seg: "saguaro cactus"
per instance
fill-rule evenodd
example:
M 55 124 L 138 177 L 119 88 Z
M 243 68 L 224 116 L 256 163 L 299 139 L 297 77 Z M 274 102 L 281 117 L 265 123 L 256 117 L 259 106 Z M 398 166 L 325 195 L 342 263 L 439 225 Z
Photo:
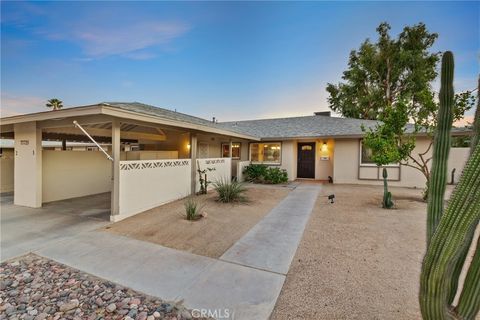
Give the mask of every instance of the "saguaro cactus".
M 471 141 L 471 151 L 472 153 L 475 147 L 478 143 L 480 139 L 480 75 L 478 79 L 477 94 L 477 103 L 473 126 L 473 135 Z
M 477 246 L 472 262 L 468 268 L 466 279 L 461 291 L 459 302 L 455 307 L 451 304 L 457 291 L 459 274 L 464 265 L 468 250 L 472 242 L 474 232 L 480 220 L 480 168 L 480 145 L 476 145 L 465 167 L 461 177 L 451 197 L 447 208 L 443 210 L 443 203 L 446 180 L 446 170 L 444 161 L 450 146 L 449 129 L 451 125 L 451 112 L 447 112 L 453 103 L 453 56 L 451 52 L 445 52 L 442 61 L 442 87 L 440 93 L 440 107 L 437 131 L 435 135 L 431 182 L 429 192 L 427 233 L 429 238 L 427 251 L 423 262 L 420 283 L 420 294 L 419 299 L 423 318 L 431 320 L 454 319 L 474 319 L 480 308 L 480 246 Z
M 388 185 L 387 180 L 388 176 L 387 169 L 385 168 L 383 168 L 382 174 L 384 182 L 384 192 L 382 204 L 383 208 L 387 208 L 388 209 L 392 208 L 394 204 L 392 200 L 392 197 L 391 192 L 388 191 Z
M 454 66 L 453 55 L 450 51 L 446 51 L 442 59 L 441 80 L 441 87 L 439 95 L 440 103 L 438 114 L 438 122 L 434 138 L 431 176 L 429 181 L 428 192 L 427 221 L 427 242 L 430 240 L 437 226 L 443 212 L 444 198 L 447 180 L 447 166 L 451 140 L 450 136 L 453 119 L 453 106 L 454 100 L 453 77 Z

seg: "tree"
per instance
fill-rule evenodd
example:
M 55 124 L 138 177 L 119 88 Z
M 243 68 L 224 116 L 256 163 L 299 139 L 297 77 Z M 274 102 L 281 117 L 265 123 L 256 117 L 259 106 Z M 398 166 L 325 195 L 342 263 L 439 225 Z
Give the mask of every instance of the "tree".
M 61 110 L 59 109 L 63 108 L 63 102 L 61 100 L 55 98 L 48 100 L 45 107 L 52 108 L 52 112 L 54 110 Z
M 431 136 L 437 123 L 438 101 L 431 84 L 437 76 L 436 66 L 439 60 L 439 53 L 433 53 L 429 51 L 438 36 L 435 32 L 431 34 L 423 23 L 405 27 L 396 40 L 389 35 L 390 25 L 384 22 L 377 29 L 379 38 L 374 44 L 368 39 L 362 43 L 359 49 L 351 52 L 347 70 L 343 72 L 343 82 L 336 85 L 328 83 L 327 87 L 330 108 L 346 117 L 384 121 L 367 131 L 365 142 L 372 147 L 373 156 L 381 157 L 384 152 L 395 152 L 399 162 L 420 171 L 426 177 L 427 185 L 430 178 L 429 163 L 432 157 L 427 157 L 432 145 L 414 155 L 415 141 L 415 134 L 420 132 Z M 455 95 L 453 121 L 461 119 L 466 111 L 473 106 L 474 98 L 470 91 Z M 378 140 L 385 132 L 389 132 L 389 142 L 383 144 L 388 150 L 381 147 Z M 368 142 L 370 138 L 378 141 Z M 395 122 L 401 119 L 401 123 Z M 396 147 L 396 151 L 390 150 Z

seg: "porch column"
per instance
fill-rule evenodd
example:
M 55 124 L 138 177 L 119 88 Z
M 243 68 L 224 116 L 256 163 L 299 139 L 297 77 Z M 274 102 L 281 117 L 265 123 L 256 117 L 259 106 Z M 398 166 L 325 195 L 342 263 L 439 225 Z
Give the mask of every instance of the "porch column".
M 15 152 L 14 165 L 14 204 L 29 207 L 37 208 L 42 206 L 42 131 L 37 126 L 37 122 L 30 122 L 26 123 L 14 124 L 14 148 Z
M 196 191 L 196 186 L 197 180 L 196 182 L 197 160 L 197 134 L 195 133 L 190 133 L 190 148 L 191 168 L 191 195 L 195 195 Z
M 112 156 L 114 160 L 112 162 L 113 169 L 112 172 L 112 180 L 111 203 L 111 215 L 119 215 L 119 184 L 120 168 L 119 164 L 120 160 L 120 122 L 117 120 L 112 120 Z

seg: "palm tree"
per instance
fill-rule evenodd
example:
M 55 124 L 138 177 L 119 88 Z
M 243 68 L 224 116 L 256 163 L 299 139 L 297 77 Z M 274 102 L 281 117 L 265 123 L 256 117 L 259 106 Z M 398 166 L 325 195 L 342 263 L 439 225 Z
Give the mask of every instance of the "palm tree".
M 63 102 L 61 100 L 55 98 L 48 100 L 45 107 L 52 108 L 52 110 L 60 110 L 63 106 Z

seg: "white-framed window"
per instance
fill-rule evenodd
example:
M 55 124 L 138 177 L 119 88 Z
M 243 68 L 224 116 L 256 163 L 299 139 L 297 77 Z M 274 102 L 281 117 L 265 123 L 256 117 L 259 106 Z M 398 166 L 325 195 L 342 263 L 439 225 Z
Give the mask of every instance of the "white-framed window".
M 281 164 L 281 142 L 268 142 L 266 143 L 250 143 L 250 161 L 253 163 L 276 164 Z
M 241 155 L 241 143 L 239 142 L 232 142 L 232 159 L 240 159 Z M 222 143 L 221 146 L 222 153 L 222 157 L 230 157 L 230 143 Z
M 360 139 L 360 166 L 377 166 L 377 164 L 371 159 L 372 153 L 371 149 L 365 146 L 362 139 L 361 141 Z M 401 165 L 398 163 L 392 163 L 390 164 L 382 166 L 384 167 L 398 167 Z

